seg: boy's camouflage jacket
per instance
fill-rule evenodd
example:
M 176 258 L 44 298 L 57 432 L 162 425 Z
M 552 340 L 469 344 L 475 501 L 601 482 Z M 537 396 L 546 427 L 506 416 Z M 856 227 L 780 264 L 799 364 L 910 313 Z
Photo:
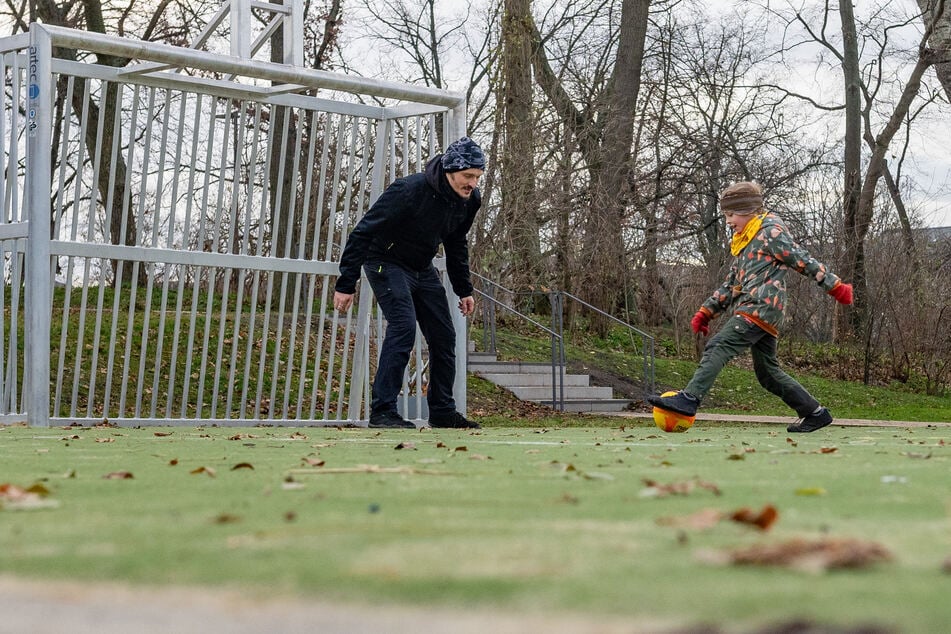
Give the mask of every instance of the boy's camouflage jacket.
M 783 322 L 787 296 L 785 279 L 790 268 L 815 280 L 822 289 L 829 291 L 839 283 L 839 278 L 827 270 L 826 266 L 814 258 L 792 239 L 783 221 L 776 215 L 768 213 L 763 220 L 760 230 L 735 258 L 728 275 L 721 286 L 703 304 L 702 309 L 715 316 L 726 311 L 732 306 L 735 314 L 747 316 L 766 330 L 775 335 Z

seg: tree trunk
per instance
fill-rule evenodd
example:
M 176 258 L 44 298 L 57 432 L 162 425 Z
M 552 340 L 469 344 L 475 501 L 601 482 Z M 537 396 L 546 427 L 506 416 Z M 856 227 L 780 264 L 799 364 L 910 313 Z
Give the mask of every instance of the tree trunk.
M 622 302 L 627 284 L 624 232 L 626 213 L 630 198 L 633 171 L 632 154 L 635 109 L 639 91 L 650 0 L 623 0 L 617 54 L 604 107 L 598 118 L 605 122 L 596 159 L 588 164 L 591 177 L 590 213 L 586 227 L 582 258 L 586 265 L 582 276 L 586 298 L 592 304 L 612 314 Z M 609 324 L 606 320 L 597 320 L 596 329 L 600 335 L 606 334 Z
M 569 95 L 552 69 L 545 53 L 541 37 L 534 25 L 535 52 L 533 63 L 539 83 L 558 114 L 577 139 L 589 173 L 589 214 L 585 226 L 580 265 L 583 271 L 576 283 L 583 297 L 592 304 L 608 312 L 613 312 L 621 303 L 626 284 L 623 233 L 632 173 L 631 151 L 633 140 L 635 106 L 638 94 L 648 20 L 650 0 L 623 0 L 616 56 L 611 77 L 604 93 L 590 109 L 583 112 L 574 106 Z M 607 320 L 598 318 L 594 323 L 595 331 L 604 335 L 609 325 Z
M 534 288 L 547 282 L 542 271 L 538 228 L 540 224 L 535 186 L 535 145 L 531 63 L 532 57 L 531 0 L 504 0 L 504 14 L 502 24 L 502 63 L 503 69 L 502 102 L 504 113 L 504 141 L 501 164 L 501 192 L 503 227 L 508 233 L 508 248 L 514 289 Z
M 936 73 L 948 99 L 951 100 L 951 12 L 946 11 L 947 0 L 917 0 L 926 27 L 930 27 L 932 31 L 928 40 L 928 45 L 933 49 L 939 52 L 939 57 L 935 65 Z
M 855 285 L 855 310 L 850 312 L 838 309 L 836 320 L 836 337 L 849 336 L 859 331 L 867 308 L 867 290 L 865 272 L 864 239 L 869 226 L 860 217 L 859 204 L 861 193 L 861 155 L 862 133 L 861 102 L 862 97 L 856 28 L 853 9 L 851 2 L 840 2 L 839 7 L 843 37 L 843 56 L 842 60 L 846 105 L 844 167 L 843 209 L 845 260 L 841 269 L 843 279 Z

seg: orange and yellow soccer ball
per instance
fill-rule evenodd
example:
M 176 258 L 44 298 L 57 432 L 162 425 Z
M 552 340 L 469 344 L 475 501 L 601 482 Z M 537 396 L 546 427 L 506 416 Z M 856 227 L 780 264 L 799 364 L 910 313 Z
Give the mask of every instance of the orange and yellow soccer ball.
M 668 432 L 684 432 L 692 427 L 695 421 L 695 416 L 689 416 L 656 407 L 653 407 L 653 418 L 656 426 L 663 431 Z M 672 396 L 677 393 L 673 391 L 663 392 L 662 396 Z

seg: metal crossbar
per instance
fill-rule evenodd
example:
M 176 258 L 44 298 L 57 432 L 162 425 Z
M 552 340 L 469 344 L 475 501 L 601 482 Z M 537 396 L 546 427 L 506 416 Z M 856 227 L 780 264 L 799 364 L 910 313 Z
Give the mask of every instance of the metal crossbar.
M 390 180 L 419 170 L 447 137 L 461 136 L 466 102 L 454 93 L 363 79 L 34 24 L 29 37 L 0 39 L 0 70 L 7 81 L 0 120 L 0 252 L 5 281 L 0 291 L 0 420 L 27 418 L 32 425 L 109 421 L 119 424 L 337 424 L 367 419 L 370 383 L 384 327 L 367 284 L 347 315 L 331 310 L 338 258 L 349 232 Z M 53 47 L 77 49 L 79 60 L 89 53 L 120 54 L 148 67 L 139 72 L 54 58 Z M 424 351 L 419 337 L 413 365 L 406 373 L 403 408 L 422 413 Z M 409 101 L 389 107 L 362 105 L 327 90 Z M 465 342 L 457 353 L 457 405 L 465 409 Z M 292 83 L 297 94 L 282 94 L 278 82 Z M 231 81 L 208 78 L 216 73 L 236 78 Z M 322 98 L 299 93 L 321 90 Z M 170 65 L 185 72 L 163 72 Z

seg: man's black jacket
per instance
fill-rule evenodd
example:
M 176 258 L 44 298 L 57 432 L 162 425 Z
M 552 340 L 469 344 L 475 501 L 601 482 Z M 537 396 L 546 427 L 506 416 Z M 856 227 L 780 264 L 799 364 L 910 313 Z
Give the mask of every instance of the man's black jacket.
M 450 187 L 438 155 L 428 162 L 425 172 L 398 179 L 389 186 L 371 207 L 350 233 L 339 265 L 340 274 L 335 286 L 335 291 L 354 294 L 361 267 L 365 261 L 391 262 L 411 271 L 422 271 L 431 265 L 441 242 L 444 247 L 448 275 L 454 292 L 460 297 L 472 296 L 473 289 L 470 278 L 467 235 L 481 202 L 481 194 L 476 188 L 468 199 L 463 199 Z

